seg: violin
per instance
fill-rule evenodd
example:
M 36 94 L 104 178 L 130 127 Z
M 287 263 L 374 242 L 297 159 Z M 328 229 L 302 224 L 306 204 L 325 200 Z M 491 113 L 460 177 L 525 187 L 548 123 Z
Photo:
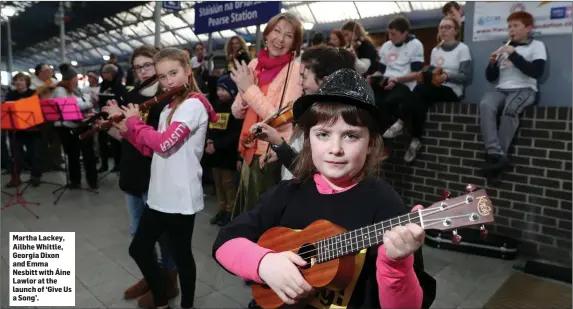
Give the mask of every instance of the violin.
M 51 78 L 47 80 L 42 84 L 42 85 L 37 88 L 36 93 L 39 97 L 40 98 L 46 98 L 50 97 L 53 91 L 56 87 L 56 82 L 55 84 Z
M 182 93 L 191 87 L 189 84 L 185 84 L 171 90 L 154 97 L 150 99 L 139 105 L 140 112 L 144 113 L 150 109 L 153 105 L 173 96 L 178 95 Z M 98 132 L 102 130 L 107 129 L 112 127 L 114 123 L 119 123 L 126 117 L 122 114 L 123 115 L 116 115 L 110 118 L 106 121 L 100 124 L 96 123 L 93 129 L 87 131 L 79 136 L 80 140 L 93 135 Z
M 437 67 L 433 68 L 430 72 L 429 68 L 431 67 L 428 67 L 423 70 L 419 72 L 417 77 L 417 81 L 421 83 L 431 84 L 437 87 L 441 85 L 444 81 L 442 77 L 444 73 L 443 69 L 441 67 Z
M 270 126 L 275 129 L 292 122 L 294 118 L 291 106 L 287 105 L 278 110 L 278 111 L 265 119 L 262 122 Z M 262 127 L 258 126 L 247 136 L 241 140 L 242 143 L 245 148 L 250 148 L 254 147 L 257 136 L 262 133 Z

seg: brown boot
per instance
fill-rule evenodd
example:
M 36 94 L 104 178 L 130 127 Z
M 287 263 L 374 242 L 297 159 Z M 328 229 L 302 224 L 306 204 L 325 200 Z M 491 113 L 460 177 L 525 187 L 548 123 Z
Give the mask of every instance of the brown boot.
M 124 299 L 128 300 L 137 298 L 147 293 L 148 293 L 149 289 L 147 284 L 145 280 L 143 279 L 142 279 L 127 289 L 124 293 Z
M 167 290 L 167 297 L 170 299 L 178 296 L 180 291 L 179 292 L 178 272 L 177 270 L 170 270 L 168 271 L 169 279 L 169 284 Z
M 168 283 L 166 289 L 166 294 L 168 299 L 176 298 L 179 294 L 178 273 L 176 270 L 169 270 L 168 273 Z M 154 299 L 151 291 L 146 292 L 138 301 L 138 306 L 141 308 L 151 308 L 155 307 L 154 303 Z

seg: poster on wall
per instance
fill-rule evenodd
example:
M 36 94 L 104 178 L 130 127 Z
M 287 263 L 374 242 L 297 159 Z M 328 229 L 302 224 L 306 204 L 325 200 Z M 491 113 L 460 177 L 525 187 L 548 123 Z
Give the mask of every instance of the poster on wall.
M 566 34 L 572 34 L 572 2 L 566 2 L 542 1 L 519 2 L 479 1 L 475 3 L 473 35 L 473 41 L 502 40 L 506 40 L 508 36 L 507 25 L 507 18 L 511 13 L 519 11 L 525 11 L 531 14 L 534 19 L 534 28 L 531 33 L 535 36 Z

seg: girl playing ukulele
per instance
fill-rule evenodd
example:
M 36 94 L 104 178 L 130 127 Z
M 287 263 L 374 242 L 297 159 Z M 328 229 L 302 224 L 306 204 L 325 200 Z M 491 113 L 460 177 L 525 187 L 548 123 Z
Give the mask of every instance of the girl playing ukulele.
M 298 268 L 308 263 L 293 252 L 273 252 L 256 244 L 260 236 L 271 228 L 280 226 L 295 230 L 301 230 L 317 220 L 324 219 L 349 231 L 409 213 L 398 194 L 385 181 L 372 177 L 369 173 L 376 170 L 378 153 L 383 149 L 380 128 L 381 116 L 375 104 L 372 89 L 358 73 L 349 69 L 342 69 L 327 77 L 314 95 L 303 96 L 295 102 L 293 111 L 296 124 L 303 130 L 304 138 L 303 147 L 295 163 L 293 180 L 282 182 L 262 196 L 255 207 L 239 216 L 220 231 L 213 248 L 213 256 L 225 269 L 245 279 L 268 285 L 285 303 L 291 305 L 296 303 L 316 308 L 416 308 L 429 307 L 435 295 L 435 280 L 423 272 L 423 266 L 414 262 L 416 254 L 417 262 L 425 234 L 419 225 L 411 223 L 393 229 L 384 233 L 384 245 L 361 251 L 356 256 L 355 277 L 343 291 L 331 291 L 326 289 L 316 292 L 303 277 Z
M 179 271 L 181 290 L 181 308 L 193 308 L 196 279 L 196 268 L 191 249 L 191 242 L 195 218 L 195 214 L 203 209 L 202 169 L 200 163 L 204 147 L 208 122 L 217 120 L 217 116 L 209 103 L 199 90 L 192 76 L 192 72 L 186 52 L 175 48 L 167 48 L 160 51 L 154 56 L 155 70 L 162 87 L 172 89 L 189 84 L 181 94 L 175 96 L 161 113 L 157 131 L 141 120 L 138 105 L 130 104 L 122 110 L 126 120 L 116 126 L 122 132 L 122 136 L 128 140 L 144 154 L 152 156 L 151 175 L 147 203 L 149 207 L 145 209 L 139 222 L 138 228 L 130 246 L 129 253 L 140 269 L 153 295 L 155 308 L 168 308 L 168 299 L 166 293 L 168 278 L 162 274 L 153 253 L 155 244 L 164 232 L 169 236 L 176 265 Z

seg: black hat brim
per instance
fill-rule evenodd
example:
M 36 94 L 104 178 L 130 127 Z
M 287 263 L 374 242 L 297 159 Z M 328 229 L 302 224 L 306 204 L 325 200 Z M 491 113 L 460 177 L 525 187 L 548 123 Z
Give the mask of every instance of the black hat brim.
M 377 107 L 371 104 L 343 94 L 313 94 L 311 95 L 304 95 L 297 99 L 293 105 L 293 115 L 295 123 L 314 103 L 339 103 L 352 105 L 369 112 L 373 119 L 378 125 L 380 130 L 382 130 L 383 120 L 383 115 Z

